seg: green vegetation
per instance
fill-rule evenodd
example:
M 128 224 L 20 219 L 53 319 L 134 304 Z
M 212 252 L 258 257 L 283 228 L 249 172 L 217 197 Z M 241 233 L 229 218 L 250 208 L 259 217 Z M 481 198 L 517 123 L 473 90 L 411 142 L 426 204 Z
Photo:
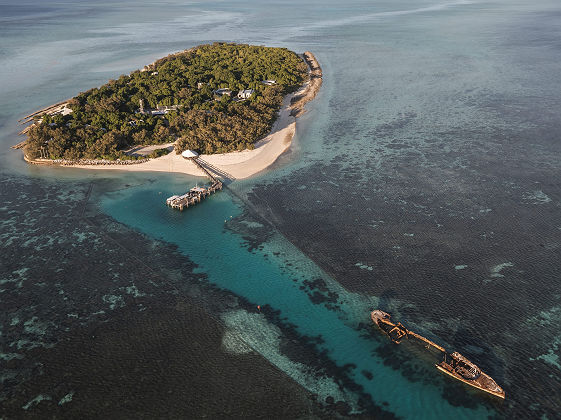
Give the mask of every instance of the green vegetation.
M 281 105 L 283 96 L 297 89 L 306 77 L 306 65 L 296 54 L 286 49 L 234 44 L 215 43 L 211 45 L 204 45 L 160 59 L 143 70 L 124 75 L 100 87 L 81 93 L 70 101 L 68 106 L 73 112 L 67 115 L 47 115 L 29 131 L 26 152 L 31 159 L 46 155 L 52 159 L 131 159 L 124 151 L 136 145 L 163 144 L 177 140 L 176 153 L 190 148 L 200 153 L 221 153 L 253 147 L 254 143 L 269 132 Z M 254 89 L 252 94 L 246 101 L 234 98 L 241 89 Z M 163 115 L 151 115 L 150 110 L 166 106 L 174 108 Z M 232 91 L 232 96 L 218 96 L 213 91 L 225 87 Z M 264 84 L 263 80 L 275 80 L 276 84 L 269 86 Z M 145 110 L 144 114 L 139 112 L 141 99 Z
M 147 157 L 150 158 L 155 158 L 167 155 L 170 151 L 166 148 L 159 148 L 161 149 L 157 149 L 150 153 Z

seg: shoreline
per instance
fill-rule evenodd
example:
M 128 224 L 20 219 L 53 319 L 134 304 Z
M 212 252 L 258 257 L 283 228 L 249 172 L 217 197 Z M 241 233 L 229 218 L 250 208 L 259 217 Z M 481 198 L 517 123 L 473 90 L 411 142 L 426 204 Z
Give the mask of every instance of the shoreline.
M 244 179 L 252 176 L 262 171 L 274 163 L 290 146 L 296 131 L 296 118 L 300 116 L 305 112 L 304 105 L 314 99 L 322 83 L 322 74 L 321 69 L 314 55 L 308 51 L 302 54 L 303 59 L 308 66 L 309 79 L 295 92 L 285 96 L 277 119 L 274 123 L 270 133 L 264 138 L 256 142 L 253 150 L 248 149 L 241 151 L 222 154 L 200 155 L 201 160 L 235 179 Z M 180 173 L 196 176 L 206 176 L 196 164 L 172 151 L 167 155 L 139 163 L 135 161 L 121 161 L 117 163 L 100 161 L 95 164 L 68 164 L 60 163 L 47 159 L 30 160 L 24 155 L 24 160 L 31 164 L 59 166 L 74 168 L 98 170 L 114 170 L 144 172 L 157 172 Z

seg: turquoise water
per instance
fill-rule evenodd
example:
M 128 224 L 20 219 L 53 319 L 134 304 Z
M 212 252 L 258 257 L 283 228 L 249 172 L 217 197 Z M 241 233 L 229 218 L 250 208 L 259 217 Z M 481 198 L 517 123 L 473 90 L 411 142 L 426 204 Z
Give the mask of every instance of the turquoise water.
M 342 369 L 323 378 L 282 354 L 278 328 L 257 311 L 225 310 L 223 321 L 230 331 L 321 398 L 332 396 L 358 407 L 359 392 L 347 383 L 341 389 L 333 377 L 348 377 L 382 407 L 405 418 L 480 418 L 492 415 L 531 418 L 558 416 L 561 402 L 559 256 L 561 223 L 560 212 L 561 52 L 560 7 L 556 0 L 437 1 L 424 0 L 237 2 L 210 1 L 198 2 L 167 1 L 164 5 L 141 1 L 93 2 L 63 0 L 55 3 L 0 0 L 0 174 L 21 177 L 20 188 L 48 181 L 64 190 L 72 182 L 91 186 L 102 199 L 101 210 L 121 222 L 154 238 L 175 244 L 198 265 L 210 282 L 258 305 L 280 311 L 281 321 L 295 326 L 302 336 L 319 337 L 317 346 Z M 297 124 L 297 133 L 289 152 L 271 170 L 255 178 L 230 184 L 231 191 L 247 199 L 278 228 L 255 249 L 249 245 L 240 226 L 250 229 L 255 220 L 245 218 L 247 205 L 224 191 L 185 213 L 175 212 L 162 205 L 166 196 L 183 192 L 202 179 L 159 174 L 128 174 L 28 166 L 10 146 L 19 142 L 17 120 L 40 107 L 56 102 L 140 67 L 168 53 L 212 41 L 236 41 L 314 51 L 324 70 L 324 85 Z M 390 346 L 384 337 L 366 332 L 369 310 L 379 305 L 412 328 L 473 359 L 505 388 L 508 400 L 502 405 L 444 379 L 434 368 L 435 357 L 404 346 Z M 50 242 L 47 223 L 15 225 L 11 216 L 5 216 L 2 235 L 23 238 L 47 231 L 37 243 Z M 321 278 L 338 302 L 316 304 L 308 282 Z M 46 215 L 54 208 L 66 209 L 67 198 L 50 193 L 37 199 Z M 22 324 L 47 311 L 51 303 L 28 308 Z M 6 278 L 17 279 L 23 268 L 2 260 Z M 55 261 L 68 250 L 55 247 L 41 256 L 47 262 Z M 6 214 L 22 209 L 13 202 L 0 203 Z M 66 261 L 68 272 L 81 270 L 82 261 Z M 7 310 L 2 331 L 9 331 L 14 314 Z M 84 281 L 94 284 L 100 279 L 93 272 L 84 273 Z M 12 301 L 27 307 L 25 291 Z M 68 193 L 79 203 L 84 192 L 78 189 Z M 26 189 L 6 196 L 28 199 Z M 33 253 L 23 245 L 14 255 Z M 52 323 L 48 313 L 37 322 Z M 90 307 L 105 305 L 92 299 Z
M 249 251 L 243 238 L 227 229 L 228 223 L 241 214 L 240 204 L 233 201 L 227 192 L 218 193 L 200 205 L 183 212 L 174 211 L 164 205 L 164 198 L 177 192 L 179 181 L 166 175 L 147 188 L 142 186 L 111 193 L 102 202 L 102 210 L 119 221 L 152 237 L 174 243 L 199 266 L 198 271 L 208 274 L 209 282 L 247 298 L 256 305 L 268 306 L 281 311 L 280 316 L 284 321 L 296 325 L 299 333 L 311 337 L 320 336 L 323 340 L 319 350 L 327 350 L 328 356 L 341 367 L 348 364 L 357 365 L 349 371 L 352 379 L 363 387 L 378 405 L 388 401 L 390 411 L 405 418 L 467 418 L 485 417 L 490 412 L 482 406 L 472 409 L 453 407 L 441 398 L 442 389 L 422 382 L 411 382 L 394 370 L 382 364 L 380 359 L 374 356 L 375 350 L 385 338 L 374 339 L 362 337 L 356 328 L 360 322 L 368 321 L 368 312 L 378 303 L 377 298 L 346 292 L 311 262 L 277 235 L 264 249 Z M 330 310 L 323 304 L 312 304 L 308 296 L 300 287 L 305 280 L 313 280 L 319 277 L 327 281 L 329 289 L 338 294 L 338 309 Z M 325 399 L 333 387 L 323 387 L 324 395 L 320 384 L 310 385 L 310 381 L 302 380 L 299 372 L 286 372 Z M 249 330 L 238 331 L 250 343 L 252 335 L 259 336 L 263 323 L 252 323 Z M 356 397 L 346 389 L 345 396 L 351 404 Z M 360 373 L 364 370 L 371 372 L 374 378 L 370 380 Z M 271 250 L 283 251 L 282 257 L 272 255 Z M 265 346 L 263 354 L 275 363 Z M 290 260 L 293 266 L 287 266 L 285 260 Z M 281 363 L 280 369 L 287 367 Z M 444 380 L 437 385 L 444 385 Z

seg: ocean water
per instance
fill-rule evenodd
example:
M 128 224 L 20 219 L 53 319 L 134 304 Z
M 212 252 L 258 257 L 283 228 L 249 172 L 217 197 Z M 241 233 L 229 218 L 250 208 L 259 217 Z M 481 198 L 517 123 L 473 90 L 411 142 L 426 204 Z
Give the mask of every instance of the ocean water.
M 358 325 L 367 321 L 370 308 L 378 306 L 379 300 L 374 296 L 350 293 L 336 283 L 283 238 L 275 234 L 261 248 L 251 250 L 241 235 L 231 232 L 227 225 L 240 216 L 240 206 L 227 194 L 217 194 L 208 200 L 208 206 L 198 206 L 188 213 L 173 212 L 161 204 L 162 198 L 172 194 L 169 180 L 164 178 L 146 188 L 125 189 L 109 195 L 102 205 L 103 211 L 116 219 L 153 237 L 164 239 L 178 245 L 180 250 L 190 256 L 213 283 L 246 298 L 257 306 L 268 306 L 280 312 L 283 321 L 297 326 L 298 334 L 309 337 L 318 337 L 320 351 L 326 350 L 328 357 L 340 366 L 349 366 L 348 376 L 380 405 L 385 402 L 385 408 L 401 417 L 410 417 L 414 413 L 423 418 L 438 418 L 484 416 L 489 413 L 483 406 L 472 409 L 459 408 L 442 401 L 441 394 L 444 381 L 421 381 L 412 383 L 375 357 L 376 351 L 386 343 L 363 332 Z M 304 385 L 311 380 L 302 376 L 302 372 L 269 352 L 271 343 L 258 316 L 243 321 L 250 315 L 226 312 L 223 317 L 228 326 L 230 317 L 240 317 L 241 326 L 232 320 L 231 326 L 251 345 Z M 341 392 L 336 385 L 327 381 L 318 390 L 322 399 Z M 341 393 L 356 410 L 360 408 L 350 390 Z M 310 285 L 319 278 L 322 282 L 321 292 L 316 292 L 316 286 Z M 368 378 L 370 372 L 375 379 Z
M 42 310 L 50 303 L 41 300 L 22 313 L 15 302 L 38 287 L 49 288 L 50 281 L 36 277 L 34 264 L 58 261 L 72 269 L 72 242 L 63 240 L 64 227 L 48 226 L 40 213 L 27 211 L 21 200 L 32 200 L 45 214 L 104 215 L 154 241 L 170 244 L 192 261 L 201 277 L 201 301 L 209 287 L 223 289 L 249 303 L 244 308 L 218 305 L 216 312 L 227 329 L 222 342 L 232 353 L 257 352 L 325 402 L 344 401 L 354 413 L 407 418 L 557 418 L 561 402 L 559 251 L 561 237 L 560 120 L 561 90 L 560 7 L 555 1 L 405 1 L 219 2 L 171 2 L 160 5 L 144 2 L 0 3 L 0 158 L 3 194 L 2 247 L 31 257 L 19 263 L 2 258 L 3 332 L 21 324 L 23 333 L 0 336 L 3 361 L 28 357 L 24 350 L 38 346 L 56 346 L 57 333 L 73 326 Z M 298 52 L 313 50 L 324 70 L 323 89 L 298 121 L 293 146 L 270 170 L 252 179 L 232 182 L 227 189 L 188 211 L 176 212 L 163 205 L 165 198 L 204 180 L 177 174 L 127 174 L 27 166 L 9 146 L 17 142 L 17 120 L 30 112 L 128 72 L 171 52 L 212 41 L 231 41 L 287 47 Z M 445 378 L 433 367 L 439 356 L 407 344 L 396 347 L 369 325 L 369 311 L 379 306 L 414 330 L 474 360 L 506 390 L 507 400 L 500 402 Z M 92 295 L 70 294 L 71 284 L 63 287 L 76 308 L 87 308 L 89 322 L 98 322 L 95 313 L 130 305 L 128 296 L 152 293 L 155 286 L 135 279 L 108 281 L 101 270 L 81 271 L 83 281 L 97 286 Z M 283 337 L 287 328 L 311 350 L 308 359 L 292 350 Z M 72 221 L 73 235 L 81 242 L 95 231 Z M 193 276 L 179 270 L 173 281 L 177 288 Z M 94 247 L 88 255 L 93 262 L 103 251 Z M 106 257 L 99 257 L 94 267 L 103 267 Z M 61 311 L 72 309 L 65 300 Z

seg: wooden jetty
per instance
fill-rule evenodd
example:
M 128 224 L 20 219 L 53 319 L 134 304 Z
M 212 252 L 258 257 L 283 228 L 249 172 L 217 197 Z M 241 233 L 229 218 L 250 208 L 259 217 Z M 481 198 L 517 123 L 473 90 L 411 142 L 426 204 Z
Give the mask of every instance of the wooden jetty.
M 213 193 L 222 189 L 223 188 L 223 184 L 221 180 L 217 178 L 203 166 L 198 157 L 190 159 L 211 179 L 211 185 L 206 187 L 196 187 L 192 188 L 186 193 L 182 195 L 174 195 L 166 199 L 166 204 L 174 209 L 182 211 L 190 206 L 196 205 Z

